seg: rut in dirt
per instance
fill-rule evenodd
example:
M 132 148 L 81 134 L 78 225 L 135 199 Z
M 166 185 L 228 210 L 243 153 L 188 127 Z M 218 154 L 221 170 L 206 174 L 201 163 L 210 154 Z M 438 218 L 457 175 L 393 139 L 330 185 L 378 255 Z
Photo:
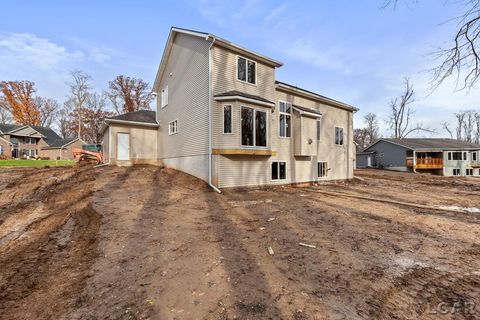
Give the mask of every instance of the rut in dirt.
M 92 208 L 91 201 L 92 188 L 96 173 L 87 167 L 80 170 L 70 171 L 40 186 L 34 186 L 35 191 L 30 198 L 24 197 L 15 201 L 2 212 L 2 222 L 0 230 L 10 236 L 0 238 L 0 309 L 2 313 L 2 319 L 42 319 L 55 318 L 61 315 L 67 310 L 81 303 L 78 298 L 88 276 L 88 271 L 97 254 L 96 248 L 101 216 Z M 58 173 L 62 169 L 50 169 L 32 173 L 28 178 L 42 180 Z M 20 229 L 22 233 L 11 236 L 12 232 L 5 231 L 13 220 L 19 223 L 25 222 Z M 21 188 L 24 183 L 17 183 L 9 188 L 11 192 L 19 192 L 14 188 Z

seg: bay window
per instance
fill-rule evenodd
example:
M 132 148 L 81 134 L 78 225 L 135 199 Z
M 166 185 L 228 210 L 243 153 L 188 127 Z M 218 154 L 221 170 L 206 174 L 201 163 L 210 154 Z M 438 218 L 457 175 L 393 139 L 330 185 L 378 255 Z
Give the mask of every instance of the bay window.
M 241 106 L 241 142 L 243 146 L 262 147 L 267 147 L 267 116 L 266 112 L 247 107 Z
M 223 133 L 232 133 L 232 106 L 230 105 L 225 105 L 223 108 Z

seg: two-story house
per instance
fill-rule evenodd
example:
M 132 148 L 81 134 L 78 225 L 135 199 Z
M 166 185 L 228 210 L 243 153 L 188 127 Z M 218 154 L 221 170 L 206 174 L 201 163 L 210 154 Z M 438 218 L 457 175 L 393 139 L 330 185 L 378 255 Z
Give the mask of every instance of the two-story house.
M 429 138 L 408 138 L 406 139 L 380 139 L 357 155 L 357 167 L 376 167 L 393 170 L 435 174 L 447 176 L 480 176 L 480 145 L 463 141 L 451 139 Z
M 0 155 L 7 158 L 35 158 L 37 157 L 55 159 L 73 159 L 73 148 L 78 148 L 85 144 L 83 140 L 75 138 L 71 139 L 63 139 L 55 133 L 52 129 L 40 126 L 4 124 L 0 124 Z
M 124 119 L 112 119 L 104 135 L 106 157 L 113 163 L 152 163 L 152 159 L 145 156 L 150 150 L 131 142 L 141 133 L 149 146 L 155 139 L 158 164 L 183 171 L 205 180 L 216 188 L 309 182 L 323 180 L 352 178 L 355 155 L 353 139 L 353 114 L 357 109 L 349 105 L 276 80 L 275 73 L 282 63 L 211 34 L 172 27 L 155 80 L 154 89 L 157 95 L 157 110 L 155 124 L 151 119 L 142 123 L 138 113 L 132 116 L 131 125 Z

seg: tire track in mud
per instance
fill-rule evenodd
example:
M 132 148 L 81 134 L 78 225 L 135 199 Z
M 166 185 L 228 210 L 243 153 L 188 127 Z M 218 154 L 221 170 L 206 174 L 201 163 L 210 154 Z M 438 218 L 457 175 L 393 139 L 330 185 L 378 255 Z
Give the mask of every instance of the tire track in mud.
M 89 268 L 96 256 L 96 244 L 100 222 L 100 216 L 90 204 L 91 189 L 97 172 L 88 169 L 76 170 L 72 173 L 38 188 L 31 198 L 13 204 L 9 213 L 11 219 L 17 218 L 26 220 L 21 229 L 23 232 L 0 244 L 0 311 L 3 319 L 46 319 L 57 318 L 73 306 L 78 304 L 77 292 L 81 290 L 88 275 Z M 43 205 L 40 216 L 28 222 L 29 210 L 40 202 Z M 42 179 L 33 173 L 29 179 Z M 0 226 L 1 231 L 7 227 L 5 223 Z M 41 174 L 49 173 L 48 169 Z M 50 171 L 55 174 L 55 168 Z

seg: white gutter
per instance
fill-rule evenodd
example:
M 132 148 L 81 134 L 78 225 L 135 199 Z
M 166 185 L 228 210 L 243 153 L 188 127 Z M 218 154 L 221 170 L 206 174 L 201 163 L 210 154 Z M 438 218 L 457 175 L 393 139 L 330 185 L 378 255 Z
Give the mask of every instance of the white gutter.
M 212 126 L 212 98 L 213 100 L 212 91 L 212 48 L 215 41 L 214 36 L 211 43 L 209 47 L 209 59 L 208 64 L 209 62 L 208 70 L 209 68 L 208 79 L 208 100 L 209 98 L 208 106 L 209 110 L 208 111 L 209 124 L 208 125 L 209 144 L 208 163 L 208 182 L 209 186 L 217 192 L 222 193 L 217 187 L 212 184 Z
M 160 125 L 157 123 L 153 123 L 141 122 L 124 120 L 112 119 L 105 119 L 105 123 L 107 124 L 110 123 L 127 124 L 143 126 L 150 127 L 157 127 Z
M 274 103 L 266 102 L 258 100 L 252 99 L 236 95 L 238 96 L 225 96 L 215 97 L 214 100 L 219 101 L 224 101 L 237 100 L 252 103 L 269 107 L 274 107 L 275 105 Z

